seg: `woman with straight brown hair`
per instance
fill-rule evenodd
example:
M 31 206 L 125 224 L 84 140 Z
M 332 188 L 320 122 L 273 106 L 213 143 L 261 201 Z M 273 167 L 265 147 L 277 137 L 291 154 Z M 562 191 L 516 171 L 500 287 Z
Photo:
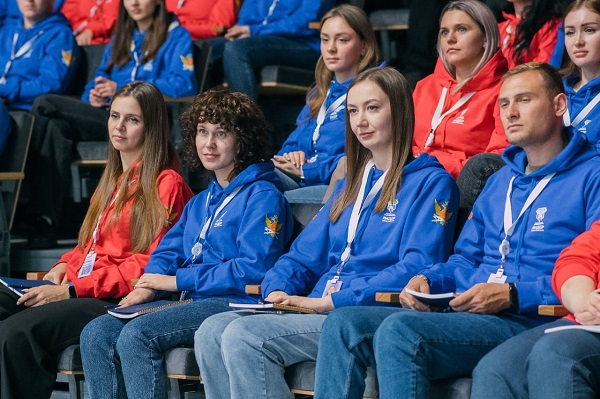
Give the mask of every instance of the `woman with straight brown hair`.
M 32 178 L 28 178 L 32 185 L 31 200 L 28 208 L 34 227 L 34 233 L 30 239 L 30 245 L 39 248 L 56 246 L 56 229 L 69 183 L 73 143 L 84 141 L 105 141 L 106 122 L 109 104 L 116 91 L 128 82 L 143 81 L 153 83 L 164 96 L 175 97 L 191 96 L 196 94 L 197 88 L 194 72 L 191 37 L 174 16 L 166 11 L 165 0 L 120 0 L 119 13 L 112 39 L 106 46 L 101 62 L 94 77 L 86 86 L 80 101 L 67 96 L 47 95 L 37 97 L 31 112 L 36 116 L 36 126 L 32 140 L 31 174 Z
M 371 25 L 365 12 L 360 8 L 349 5 L 341 5 L 327 12 L 321 20 L 321 53 L 315 71 L 316 83 L 307 94 L 307 102 L 297 119 L 297 127 L 289 136 L 273 160 L 286 190 L 323 185 L 327 185 L 336 166 L 344 151 L 345 100 L 348 87 L 356 75 L 365 69 L 376 66 L 379 56 L 376 39 Z M 322 192 L 315 191 L 315 202 L 321 202 Z M 294 193 L 287 193 L 288 197 Z
M 107 165 L 80 231 L 78 246 L 64 255 L 43 278 L 55 284 L 31 288 L 21 298 L 1 284 L 0 289 L 0 343 L 0 396 L 8 398 L 49 398 L 56 378 L 56 358 L 67 346 L 79 343 L 79 334 L 86 324 L 94 318 L 106 313 L 106 306 L 117 302 L 132 291 L 131 280 L 141 276 L 152 251 L 167 232 L 179 218 L 192 193 L 178 173 L 179 161 L 174 148 L 168 127 L 166 110 L 162 96 L 156 87 L 148 83 L 134 82 L 122 87 L 114 96 L 109 113 L 108 129 L 109 145 Z M 28 378 L 23 378 L 23 370 L 27 370 Z

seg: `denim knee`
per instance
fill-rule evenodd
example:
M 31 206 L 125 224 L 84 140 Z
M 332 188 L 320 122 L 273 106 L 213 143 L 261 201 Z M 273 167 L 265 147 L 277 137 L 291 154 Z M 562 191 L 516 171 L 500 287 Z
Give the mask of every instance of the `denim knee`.
M 558 359 L 563 362 L 567 359 L 578 361 L 580 356 L 581 348 L 576 344 L 577 340 L 573 335 L 566 337 L 560 333 L 556 333 L 546 334 L 540 337 L 533 347 L 527 359 L 528 368 L 537 365 L 546 365 Z M 573 333 L 573 331 L 566 333 L 568 334 Z M 583 332 L 583 334 L 587 334 L 587 332 Z M 567 342 L 572 344 L 564 344 Z
M 150 344 L 149 340 L 145 336 L 135 325 L 130 322 L 123 327 L 116 342 L 116 349 L 119 356 L 125 358 L 128 356 L 138 356 L 146 350 L 147 350 Z
M 247 39 L 243 39 L 239 40 L 230 41 L 226 42 L 223 49 L 223 59 L 241 61 L 248 62 L 246 61 L 248 54 L 248 47 L 245 41 Z

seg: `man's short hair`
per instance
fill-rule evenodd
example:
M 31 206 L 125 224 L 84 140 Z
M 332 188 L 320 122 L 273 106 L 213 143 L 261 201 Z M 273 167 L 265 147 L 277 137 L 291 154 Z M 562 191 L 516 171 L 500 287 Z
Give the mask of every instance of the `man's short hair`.
M 530 71 L 537 71 L 541 77 L 544 83 L 544 87 L 548 95 L 551 100 L 559 94 L 564 93 L 564 88 L 562 78 L 558 70 L 554 67 L 546 63 L 540 62 L 531 62 L 522 64 L 516 66 L 504 74 L 502 82 L 509 78 L 522 73 Z

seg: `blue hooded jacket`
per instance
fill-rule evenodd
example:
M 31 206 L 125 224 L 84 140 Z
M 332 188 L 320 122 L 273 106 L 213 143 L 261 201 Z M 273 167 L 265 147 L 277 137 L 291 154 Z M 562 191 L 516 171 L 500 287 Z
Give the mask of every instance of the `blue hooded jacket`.
M 106 68 L 112 56 L 112 39 L 106 47 L 100 64 L 93 79 L 87 84 L 81 98 L 83 102 L 89 103 L 89 92 L 95 85 L 95 80 L 99 75 L 116 82 L 118 89 L 125 84 L 135 80 L 145 81 L 156 85 L 163 95 L 174 97 L 194 96 L 197 92 L 197 84 L 194 72 L 192 42 L 191 37 L 187 30 L 180 26 L 178 22 L 173 22 L 170 27 L 167 38 L 153 59 L 144 64 L 140 64 L 134 76 L 131 76 L 135 66 L 135 60 L 133 56 L 123 67 L 113 67 L 109 74 Z M 142 56 L 141 49 L 146 32 L 140 32 L 135 28 L 133 39 L 135 46 L 134 51 L 141 61 Z
M 527 176 L 524 172 L 527 163 L 525 150 L 511 145 L 503 152 L 503 158 L 507 165 L 490 177 L 485 187 L 473 206 L 472 214 L 466 223 L 455 246 L 455 252 L 446 263 L 437 264 L 421 272 L 431 280 L 431 293 L 450 292 L 464 292 L 479 283 L 485 283 L 491 274 L 498 270 L 501 260 L 499 247 L 504 236 L 503 220 L 505 199 L 510 179 L 515 176 L 511 198 L 513 222 L 519 214 L 527 198 L 537 183 L 547 174 L 557 173 L 519 220 L 509 241 L 511 250 L 506 259 L 504 274 L 508 277 L 506 283 L 515 282 L 519 300 L 519 312 L 536 318 L 538 305 L 560 303 L 551 286 L 551 275 L 554 264 L 561 250 L 568 246 L 574 238 L 588 229 L 594 221 L 600 219 L 600 158 L 594 149 L 577 130 L 565 129 L 570 140 L 567 146 L 547 165 Z
M 349 259 L 341 271 L 340 280 L 343 284 L 340 291 L 331 294 L 335 308 L 353 305 L 371 305 L 375 303 L 375 293 L 379 291 L 400 290 L 421 268 L 447 259 L 451 251 L 459 196 L 455 182 L 434 157 L 423 154 L 404 167 L 401 187 L 396 196 L 397 204 L 388 204 L 386 211 L 373 213 L 379 194 L 361 214 Z M 297 295 L 312 289 L 309 297 L 321 297 L 328 280 L 335 276 L 340 263 L 340 258 L 346 246 L 348 227 L 352 206 L 345 209 L 336 223 L 330 223 L 329 218 L 331 206 L 345 184 L 343 179 L 328 202 L 294 242 L 289 253 L 281 257 L 273 269 L 268 272 L 262 284 L 263 297 L 267 297 L 271 291 L 280 290 L 290 295 Z M 371 186 L 383 172 L 376 169 L 371 176 Z
M 167 233 L 153 253 L 145 269 L 145 273 L 157 273 L 176 276 L 178 290 L 187 292 L 186 297 L 196 300 L 217 296 L 241 303 L 256 303 L 258 299 L 245 294 L 245 285 L 250 284 L 259 284 L 268 270 L 285 250 L 293 229 L 293 219 L 291 210 L 282 193 L 282 187 L 271 163 L 262 163 L 249 166 L 233 179 L 223 190 L 214 177 L 207 189 L 192 198 L 185 208 L 178 223 Z M 198 238 L 204 224 L 229 194 L 239 186 L 244 186 L 211 223 L 204 242 L 202 252 L 191 265 L 191 251 Z
M 237 25 L 249 25 L 251 36 L 258 36 L 275 35 L 289 38 L 305 44 L 313 48 L 317 53 L 320 49 L 319 38 L 319 31 L 308 27 L 310 22 L 319 21 L 326 12 L 335 6 L 335 0 L 246 0 L 243 4 L 239 13 Z
M 344 101 L 338 108 L 327 114 L 320 130 L 320 136 L 317 142 L 316 148 L 313 148 L 312 137 L 317 124 L 316 118 L 309 119 L 311 111 L 307 103 L 304 107 L 296 120 L 297 127 L 288 137 L 284 143 L 278 155 L 294 151 L 303 151 L 308 159 L 314 156 L 316 149 L 317 157 L 316 161 L 305 163 L 303 167 L 304 179 L 300 186 L 324 185 L 328 184 L 340 158 L 344 155 L 345 137 L 345 112 L 346 102 Z M 352 79 L 340 84 L 334 78 L 330 85 L 330 95 L 324 100 L 326 109 L 340 97 L 346 94 Z
M 40 95 L 50 93 L 64 94 L 68 89 L 74 75 L 79 58 L 79 48 L 76 44 L 69 23 L 61 13 L 56 13 L 35 24 L 29 29 L 24 28 L 22 19 L 17 22 L 5 24 L 0 31 L 0 76 L 10 58 L 13 46 L 14 36 L 19 35 L 15 47 L 15 54 L 29 40 L 34 39 L 30 49 L 14 61 L 6 76 L 6 82 L 0 84 L 0 98 L 7 99 L 9 108 L 30 110 L 34 99 Z
M 573 85 L 581 79 L 577 75 L 572 75 L 563 80 L 567 100 L 567 104 L 571 120 L 575 119 L 577 115 L 596 95 L 600 94 L 600 76 L 594 79 L 583 86 L 577 91 L 573 90 Z M 600 139 L 600 104 L 597 104 L 583 120 L 574 127 L 585 136 L 590 143 L 597 146 Z

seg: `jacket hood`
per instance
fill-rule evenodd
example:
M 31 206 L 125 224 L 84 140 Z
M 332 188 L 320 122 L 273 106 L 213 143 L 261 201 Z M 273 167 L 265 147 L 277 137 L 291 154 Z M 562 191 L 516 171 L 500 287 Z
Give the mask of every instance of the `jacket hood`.
M 511 145 L 503 152 L 502 157 L 505 162 L 510 168 L 515 176 L 519 177 L 524 176 L 535 178 L 549 174 L 571 169 L 579 164 L 584 162 L 593 157 L 599 155 L 594 147 L 590 145 L 584 136 L 579 132 L 570 128 L 564 128 L 564 131 L 567 136 L 569 141 L 567 145 L 550 163 L 538 170 L 528 175 L 525 175 L 525 168 L 527 161 L 525 151 L 520 147 Z
M 497 84 L 508 70 L 508 64 L 504 56 L 499 49 L 494 55 L 470 81 L 461 88 L 460 92 L 466 93 L 483 89 Z M 457 81 L 446 69 L 440 57 L 438 58 L 434 72 L 437 82 L 444 87 L 451 88 L 457 85 Z
M 214 174 L 211 179 L 211 187 L 210 189 L 213 196 L 218 195 L 227 195 L 240 186 L 258 181 L 266 181 L 272 183 L 279 191 L 283 192 L 283 186 L 278 176 L 275 172 L 273 162 L 263 162 L 250 165 L 234 178 L 226 188 L 222 189 L 218 183 Z
M 65 26 L 71 29 L 70 25 L 67 19 L 60 12 L 56 12 L 33 25 L 30 29 L 25 29 L 22 18 L 20 19 L 18 27 L 19 32 L 24 31 L 28 33 L 29 35 L 34 34 L 42 30 L 44 30 L 58 26 Z
M 573 87 L 580 79 L 579 74 L 573 74 L 564 79 L 564 85 L 565 93 L 567 97 L 569 109 L 575 109 L 579 110 L 585 107 L 596 94 L 600 93 L 600 77 L 597 77 L 583 86 L 576 92 Z M 573 118 L 576 116 L 572 115 L 570 116 Z
M 426 153 L 422 153 L 412 161 L 404 167 L 403 172 L 403 176 L 405 176 L 425 169 L 432 168 L 437 168 L 441 170 L 445 171 L 444 167 L 440 164 L 436 158 Z

